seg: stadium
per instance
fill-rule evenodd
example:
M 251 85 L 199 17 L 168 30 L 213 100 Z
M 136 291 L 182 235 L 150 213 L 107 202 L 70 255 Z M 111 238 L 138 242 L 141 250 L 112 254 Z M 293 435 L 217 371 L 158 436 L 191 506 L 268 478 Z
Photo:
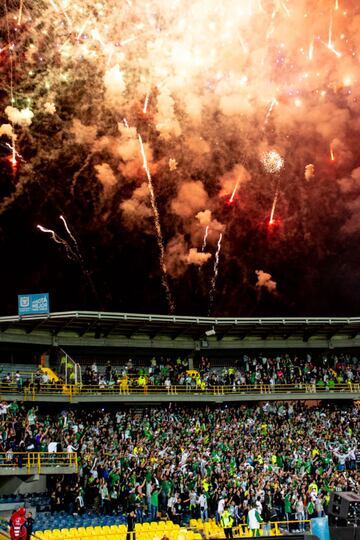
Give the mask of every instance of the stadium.
M 0 459 L 0 540 L 213 540 L 272 537 L 288 540 L 360 540 L 360 254 L 360 151 L 360 9 L 359 0 L 0 0 Z

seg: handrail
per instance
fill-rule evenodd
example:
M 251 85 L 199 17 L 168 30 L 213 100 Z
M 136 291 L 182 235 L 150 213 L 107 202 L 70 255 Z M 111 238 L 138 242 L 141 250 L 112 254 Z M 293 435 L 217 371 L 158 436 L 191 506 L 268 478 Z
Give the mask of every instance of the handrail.
M 40 474 L 42 470 L 51 467 L 73 467 L 76 473 L 78 470 L 78 464 L 77 453 L 73 452 L 0 452 L 0 473 L 6 469 L 23 469 L 30 473 L 36 472 Z
M 171 386 L 146 384 L 141 386 L 125 381 L 110 385 L 93 385 L 56 383 L 35 385 L 31 384 L 19 389 L 15 383 L 6 383 L 2 381 L 0 385 L 0 396 L 15 394 L 29 400 L 34 399 L 38 396 L 53 396 L 66 395 L 70 397 L 94 395 L 98 396 L 115 395 L 146 395 L 150 394 L 173 395 L 212 395 L 216 396 L 227 395 L 257 395 L 261 396 L 283 394 L 310 394 L 322 394 L 327 395 L 343 393 L 352 393 L 356 395 L 360 393 L 360 383 L 352 383 L 336 384 L 332 387 L 301 383 L 295 384 L 277 384 L 273 385 L 260 383 L 256 384 L 247 384 L 234 386 L 221 384 L 203 387 L 199 386 L 179 385 L 169 385 Z

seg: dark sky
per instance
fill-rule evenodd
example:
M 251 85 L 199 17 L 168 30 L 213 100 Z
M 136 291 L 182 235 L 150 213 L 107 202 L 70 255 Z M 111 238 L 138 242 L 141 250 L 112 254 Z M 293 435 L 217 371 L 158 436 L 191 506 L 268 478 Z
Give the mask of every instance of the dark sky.
M 163 95 L 161 85 L 150 85 L 149 112 L 143 114 L 144 92 L 139 80 L 138 59 L 147 53 L 145 39 L 131 45 L 124 66 L 126 88 L 123 101 L 115 104 L 106 82 L 107 69 L 98 40 L 89 40 L 91 25 L 99 22 L 92 2 L 82 1 L 88 8 L 89 33 L 77 39 L 62 20 L 43 3 L 28 3 L 21 26 L 16 24 L 19 3 L 15 0 L 0 8 L 0 126 L 10 122 L 6 109 L 12 98 L 19 111 L 30 105 L 34 113 L 30 126 L 13 123 L 18 153 L 16 168 L 11 166 L 11 137 L 0 135 L 0 262 L 1 314 L 15 314 L 18 293 L 50 292 L 51 311 L 90 310 L 167 313 L 169 309 L 162 278 L 152 209 L 138 143 L 139 133 L 146 144 L 163 238 L 169 286 L 175 305 L 175 314 L 231 316 L 351 316 L 360 315 L 360 216 L 359 84 L 350 90 L 340 83 L 344 63 L 318 43 L 316 60 L 319 70 L 325 60 L 329 64 L 318 87 L 303 87 L 294 93 L 303 100 L 304 112 L 296 109 L 289 81 L 297 80 L 293 73 L 303 59 L 288 57 L 269 44 L 264 70 L 271 84 L 280 86 L 277 106 L 271 115 L 262 95 L 253 97 L 247 105 L 251 113 L 227 113 L 215 91 L 217 82 L 210 70 L 203 79 L 201 72 L 187 79 L 178 95 Z M 200 252 L 205 229 L 195 216 L 206 210 L 211 210 L 211 230 L 205 251 L 211 258 L 200 267 L 188 262 L 191 247 Z M 191 81 L 204 105 L 200 121 L 194 121 L 182 97 Z M 284 158 L 284 166 L 276 175 L 263 168 L 262 150 L 276 149 Z M 179 132 L 164 138 L 158 113 L 164 102 L 171 108 L 169 117 Z M 359 29 L 354 23 L 343 51 L 351 68 Z M 221 230 L 223 235 L 212 303 L 210 299 L 216 250 Z M 111 25 L 111 13 L 107 20 L 115 56 L 122 37 Z M 84 42 L 95 49 L 101 60 L 91 61 L 79 52 Z M 261 82 L 258 65 L 251 66 L 250 56 L 240 67 Z M 231 206 L 229 200 L 239 166 L 245 171 Z M 171 24 L 161 12 L 150 20 L 156 20 L 156 33 Z M 274 226 L 267 226 L 275 192 L 278 191 Z M 38 231 L 37 224 L 53 230 L 64 242 L 55 242 L 49 234 Z M 59 43 L 73 48 L 66 60 L 59 52 Z M 267 284 L 257 283 L 257 270 L 270 275 Z M 314 176 L 306 180 L 303 172 L 308 164 L 314 164 Z M 265 12 L 253 22 L 261 30 L 266 23 Z M 288 51 L 299 51 L 290 30 Z M 277 15 L 275 33 L 282 30 L 283 14 Z M 69 235 L 59 217 L 64 215 L 76 243 Z M 335 149 L 335 161 L 330 161 L 329 145 Z M 177 170 L 170 169 L 169 159 L 177 160 Z M 69 18 L 76 15 L 70 2 Z M 245 38 L 251 43 L 251 25 Z M 326 97 L 321 98 L 320 89 L 326 87 Z M 124 116 L 131 129 L 124 128 Z M 16 44 L 12 53 L 8 43 Z M 53 103 L 55 112 L 46 108 Z

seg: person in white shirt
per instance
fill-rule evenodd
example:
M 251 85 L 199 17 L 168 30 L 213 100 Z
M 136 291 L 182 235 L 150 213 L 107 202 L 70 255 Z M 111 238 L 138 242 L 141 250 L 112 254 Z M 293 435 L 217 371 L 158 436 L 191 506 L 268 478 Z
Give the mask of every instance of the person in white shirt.
M 300 532 L 304 532 L 304 523 L 302 520 L 306 519 L 305 518 L 304 508 L 304 504 L 301 496 L 299 496 L 295 504 L 295 520 L 301 521 L 301 523 L 299 524 L 299 528 Z
M 207 498 L 204 493 L 201 493 L 198 499 L 198 502 L 200 510 L 200 515 L 202 522 L 207 522 L 208 520 L 208 505 Z
M 57 451 L 57 447 L 58 443 L 56 442 L 50 442 L 48 445 L 48 453 L 56 453 Z
M 225 506 L 225 502 L 226 502 L 224 498 L 222 497 L 221 497 L 218 502 L 217 512 L 216 517 L 219 524 L 220 522 L 222 513 L 224 512 Z
M 256 504 L 252 504 L 250 509 L 248 513 L 247 522 L 248 527 L 251 532 L 253 537 L 258 536 L 260 536 L 260 524 L 264 520 L 262 520 L 261 516 L 256 507 Z

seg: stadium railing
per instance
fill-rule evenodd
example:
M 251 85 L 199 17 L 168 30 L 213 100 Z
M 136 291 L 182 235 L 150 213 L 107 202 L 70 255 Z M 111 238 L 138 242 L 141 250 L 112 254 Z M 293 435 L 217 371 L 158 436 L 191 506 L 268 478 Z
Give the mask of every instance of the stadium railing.
M 327 395 L 345 393 L 360 394 L 360 383 L 345 383 L 332 386 L 325 386 L 301 383 L 293 384 L 280 384 L 272 385 L 260 383 L 256 384 L 232 385 L 211 385 L 204 388 L 200 386 L 174 385 L 168 386 L 147 384 L 140 386 L 132 382 L 131 384 L 122 382 L 110 385 L 87 385 L 81 384 L 73 385 L 60 383 L 41 385 L 32 384 L 19 389 L 16 384 L 0 382 L 0 400 L 12 395 L 24 400 L 34 400 L 43 396 L 67 396 L 70 400 L 77 396 L 106 396 L 155 395 L 212 395 L 216 396 L 227 395 L 257 395 L 261 396 L 281 394 L 310 394 L 322 394 Z
M 65 468 L 74 473 L 78 473 L 78 464 L 77 453 L 73 452 L 56 452 L 51 453 L 47 452 L 0 452 L 0 475 L 10 474 L 15 469 L 21 469 L 23 473 L 38 474 L 46 472 L 46 469 L 56 469 L 60 468 L 63 473 Z

